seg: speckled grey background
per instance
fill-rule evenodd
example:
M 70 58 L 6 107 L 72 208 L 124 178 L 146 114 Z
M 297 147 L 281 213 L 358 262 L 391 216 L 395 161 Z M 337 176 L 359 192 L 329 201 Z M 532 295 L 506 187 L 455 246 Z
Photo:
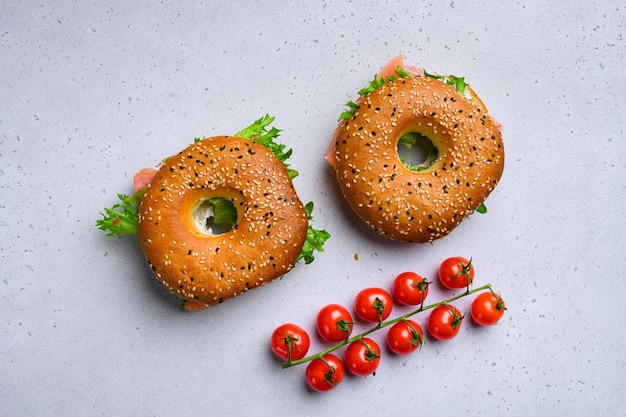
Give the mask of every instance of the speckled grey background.
M 380 415 L 494 415 L 573 416 L 620 415 L 626 395 L 621 385 L 626 377 L 626 341 L 622 327 L 626 281 L 623 276 L 626 189 L 625 100 L 626 11 L 621 1 L 584 2 L 410 1 L 280 3 L 276 1 L 23 1 L 0 0 L 0 414 L 9 416 L 236 415 Z M 184 147 L 196 136 L 233 133 L 264 113 L 274 114 L 284 142 L 294 149 L 292 164 L 301 172 L 295 183 L 302 200 L 314 200 L 317 224 L 332 232 L 326 251 L 310 266 L 299 265 L 287 277 L 208 311 L 194 314 L 180 312 L 177 302 L 150 276 L 135 239 L 109 240 L 93 226 L 101 210 L 115 202 L 117 193 L 129 193 L 133 173 Z M 432 245 L 408 245 L 389 242 L 369 231 L 350 214 L 322 157 L 344 103 L 366 84 L 389 58 L 404 52 L 407 63 L 443 73 L 464 75 L 504 127 L 507 165 L 500 185 L 487 201 L 489 214 L 472 216 L 447 238 Z M 477 328 L 469 319 L 456 339 L 443 343 L 428 338 L 420 353 L 398 358 L 385 351 L 377 375 L 365 378 L 347 377 L 335 391 L 322 395 L 310 392 L 303 381 L 304 367 L 281 370 L 266 344 L 271 331 L 284 320 L 299 323 L 314 335 L 313 318 L 320 307 L 333 301 L 349 305 L 355 293 L 365 286 L 389 286 L 395 274 L 410 269 L 434 279 L 438 262 L 450 255 L 473 256 L 480 283 L 491 282 L 509 303 L 506 318 L 493 328 Z M 448 294 L 434 286 L 430 296 L 433 301 Z M 313 350 L 325 346 L 313 336 Z

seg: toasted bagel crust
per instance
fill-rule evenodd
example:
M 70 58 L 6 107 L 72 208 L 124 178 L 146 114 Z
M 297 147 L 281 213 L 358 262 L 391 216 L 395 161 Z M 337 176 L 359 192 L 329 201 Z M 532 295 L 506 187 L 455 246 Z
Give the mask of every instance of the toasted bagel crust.
M 181 298 L 207 304 L 211 306 L 282 276 L 292 268 L 304 244 L 308 223 L 306 213 L 283 164 L 264 146 L 243 138 L 220 136 L 201 140 L 166 161 L 152 180 L 139 207 L 139 240 L 147 260 L 159 281 L 170 291 Z M 238 211 L 238 223 L 234 228 L 224 234 L 212 235 L 198 229 L 192 218 L 194 210 L 204 201 L 214 197 L 222 197 L 230 200 Z
M 370 226 L 386 237 L 406 242 L 428 242 L 444 237 L 483 202 L 498 183 L 504 167 L 504 151 L 501 134 L 479 99 L 469 101 L 453 88 L 440 80 L 426 77 L 393 80 L 364 97 L 352 118 L 340 126 L 335 145 L 336 175 L 342 192 L 354 212 Z M 411 171 L 403 165 L 397 153 L 397 144 L 400 137 L 409 132 L 417 132 L 428 137 L 438 149 L 438 158 L 430 168 L 421 172 Z

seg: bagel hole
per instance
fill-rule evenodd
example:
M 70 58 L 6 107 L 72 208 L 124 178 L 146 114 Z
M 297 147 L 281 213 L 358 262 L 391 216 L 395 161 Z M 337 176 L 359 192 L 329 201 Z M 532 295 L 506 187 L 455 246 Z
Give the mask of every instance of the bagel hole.
M 231 200 L 220 197 L 214 197 L 200 202 L 193 212 L 193 219 L 198 230 L 208 235 L 220 235 L 228 232 L 234 228 L 237 223 L 237 210 Z
M 404 167 L 412 171 L 419 172 L 426 170 L 434 164 L 438 156 L 438 149 L 432 141 L 426 136 L 417 132 L 410 132 L 401 136 L 397 144 L 397 154 Z

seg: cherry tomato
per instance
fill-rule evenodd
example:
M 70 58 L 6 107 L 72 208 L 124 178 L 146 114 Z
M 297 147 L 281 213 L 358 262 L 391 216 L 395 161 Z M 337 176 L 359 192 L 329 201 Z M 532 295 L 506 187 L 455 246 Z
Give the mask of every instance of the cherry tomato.
M 353 327 L 353 321 L 351 316 L 347 309 L 338 304 L 329 304 L 322 308 L 318 313 L 316 321 L 317 328 L 320 335 L 323 339 L 329 342 L 340 342 L 348 338 L 352 331 Z
M 390 349 L 397 354 L 403 355 L 411 353 L 423 344 L 423 332 L 420 326 L 416 322 L 407 319 L 396 323 L 390 328 L 387 334 L 387 343 Z
M 451 257 L 442 262 L 439 269 L 439 277 L 441 284 L 450 289 L 454 289 L 465 288 L 472 284 L 475 276 L 474 268 L 471 261 L 461 257 Z
M 392 293 L 396 301 L 401 304 L 414 306 L 423 303 L 428 293 L 428 287 L 430 282 L 414 272 L 403 272 L 396 277 L 393 283 L 392 289 Z
M 316 391 L 321 392 L 328 391 L 334 388 L 340 383 L 344 376 L 345 370 L 343 363 L 338 357 L 332 354 L 326 354 L 320 359 L 316 359 L 310 362 L 306 369 L 306 380 L 309 386 Z
M 362 338 L 351 343 L 347 347 L 344 358 L 346 368 L 353 374 L 359 376 L 366 376 L 375 372 L 380 362 L 380 349 L 377 343 L 371 339 L 367 338 Z
M 479 294 L 472 303 L 471 308 L 471 315 L 475 322 L 484 326 L 489 326 L 494 324 L 500 320 L 503 315 L 506 308 L 505 304 L 501 297 L 490 291 L 486 291 Z
M 306 356 L 310 346 L 310 339 L 306 331 L 295 324 L 289 323 L 285 323 L 274 330 L 270 343 L 272 350 L 278 357 L 286 361 L 301 359 Z
M 463 317 L 458 309 L 450 304 L 445 304 L 435 307 L 428 318 L 427 327 L 431 335 L 435 338 L 441 340 L 447 340 L 456 336 L 460 329 Z
M 381 288 L 373 288 L 367 288 L 358 293 L 355 300 L 355 311 L 358 317 L 365 321 L 378 323 L 387 318 L 391 312 L 393 304 L 391 296 L 387 291 Z

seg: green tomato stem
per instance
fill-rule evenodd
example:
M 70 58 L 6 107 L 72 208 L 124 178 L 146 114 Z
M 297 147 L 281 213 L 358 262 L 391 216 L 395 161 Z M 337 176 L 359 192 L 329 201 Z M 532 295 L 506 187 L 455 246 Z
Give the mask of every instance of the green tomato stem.
M 320 359 L 325 355 L 334 351 L 355 341 L 360 340 L 364 337 L 380 329 L 394 324 L 407 319 L 412 316 L 424 311 L 434 308 L 438 306 L 447 304 L 474 293 L 488 289 L 491 289 L 491 284 L 487 284 L 482 286 L 462 293 L 439 302 L 424 306 L 422 305 L 417 309 L 408 313 L 390 320 L 382 321 L 375 326 L 356 335 L 349 338 L 313 355 L 308 356 L 298 360 L 292 361 L 288 361 L 282 364 L 283 369 L 309 362 L 316 359 Z

